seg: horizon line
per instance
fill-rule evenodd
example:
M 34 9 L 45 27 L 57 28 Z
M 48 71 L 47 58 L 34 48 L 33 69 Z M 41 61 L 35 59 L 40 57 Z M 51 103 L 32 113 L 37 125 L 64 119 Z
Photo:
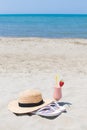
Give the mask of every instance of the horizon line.
M 0 13 L 0 15 L 87 15 L 85 12 L 85 14 L 81 13 L 76 13 L 78 14 L 72 13 Z

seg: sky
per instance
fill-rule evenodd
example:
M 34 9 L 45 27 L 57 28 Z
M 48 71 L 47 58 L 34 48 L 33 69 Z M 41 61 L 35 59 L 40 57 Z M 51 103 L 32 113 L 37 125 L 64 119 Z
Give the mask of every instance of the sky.
M 0 14 L 87 14 L 87 0 L 0 0 Z

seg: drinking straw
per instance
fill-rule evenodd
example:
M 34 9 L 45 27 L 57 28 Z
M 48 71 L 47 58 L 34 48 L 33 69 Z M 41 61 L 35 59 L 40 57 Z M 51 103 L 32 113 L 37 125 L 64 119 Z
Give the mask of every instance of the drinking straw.
M 56 86 L 58 86 L 58 75 L 56 75 Z

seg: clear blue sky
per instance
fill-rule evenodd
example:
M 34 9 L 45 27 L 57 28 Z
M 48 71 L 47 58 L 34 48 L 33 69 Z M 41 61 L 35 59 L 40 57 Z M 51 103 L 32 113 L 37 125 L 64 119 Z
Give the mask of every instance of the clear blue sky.
M 25 14 L 26 13 L 30 14 L 33 13 L 37 14 L 38 12 L 39 14 L 44 13 L 48 14 L 51 13 L 58 13 L 56 14 L 64 13 L 62 14 L 66 13 L 79 14 L 87 14 L 87 0 L 0 0 L 0 14 L 6 13 L 4 14 L 12 13 L 10 14 L 16 13 L 14 14 L 19 13 L 17 14 L 23 13 Z

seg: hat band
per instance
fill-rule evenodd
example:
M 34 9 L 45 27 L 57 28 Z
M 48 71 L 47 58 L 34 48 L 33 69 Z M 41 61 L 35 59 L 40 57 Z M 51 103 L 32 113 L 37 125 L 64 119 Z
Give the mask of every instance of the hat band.
M 19 103 L 17 104 L 21 107 L 33 107 L 41 105 L 44 103 L 42 99 L 40 102 L 36 103 Z

